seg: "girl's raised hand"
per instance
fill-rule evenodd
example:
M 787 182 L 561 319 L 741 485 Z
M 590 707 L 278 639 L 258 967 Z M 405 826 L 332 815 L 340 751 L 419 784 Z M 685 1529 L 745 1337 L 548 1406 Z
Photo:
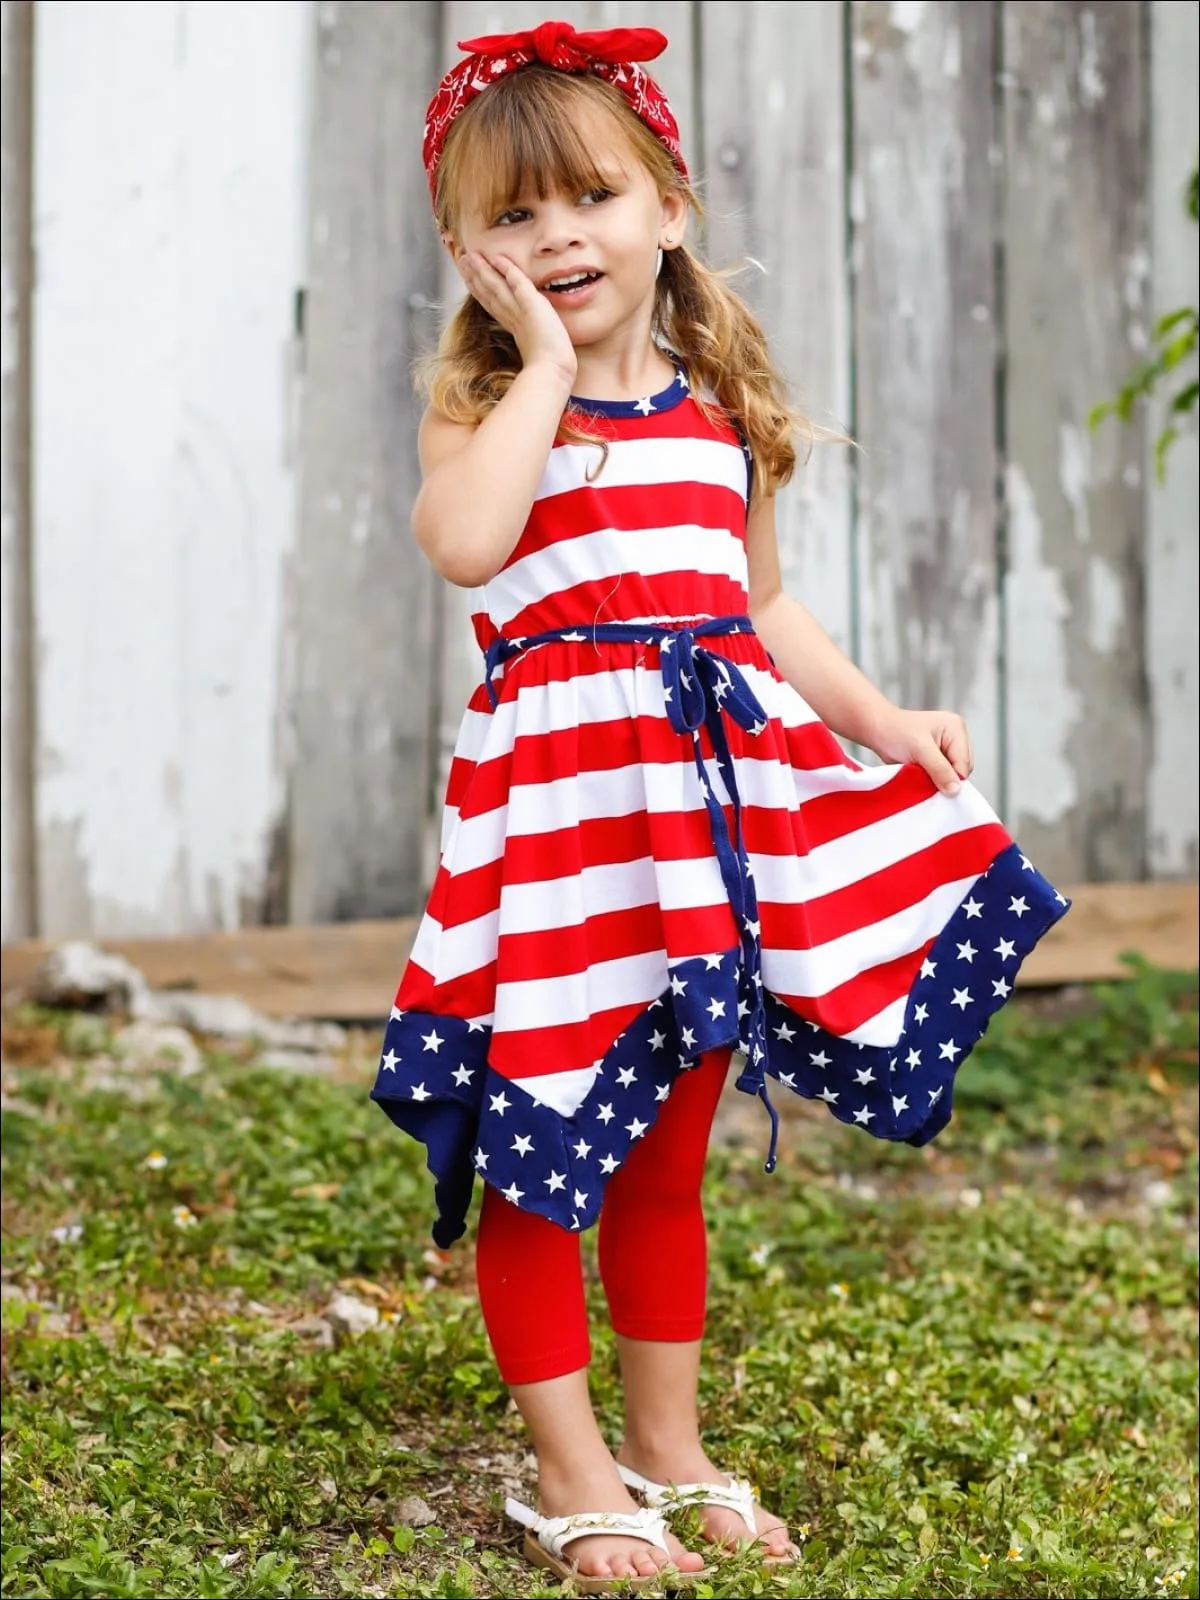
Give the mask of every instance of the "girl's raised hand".
M 458 259 L 459 269 L 469 292 L 499 324 L 513 336 L 525 368 L 542 363 L 555 367 L 571 383 L 577 371 L 577 355 L 562 320 L 524 272 L 507 257 L 499 254 L 490 260 L 477 252 L 465 252 Z
M 896 708 L 870 747 L 886 762 L 917 764 L 924 769 L 942 793 L 952 796 L 959 792 L 962 781 L 969 777 L 973 769 L 973 750 L 965 721 L 960 715 L 945 710 L 915 711 Z

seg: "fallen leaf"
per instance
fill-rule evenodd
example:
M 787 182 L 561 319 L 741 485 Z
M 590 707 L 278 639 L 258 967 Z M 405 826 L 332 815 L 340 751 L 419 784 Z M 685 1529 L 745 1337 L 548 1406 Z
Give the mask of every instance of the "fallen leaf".
M 1173 1088 L 1158 1065 L 1152 1063 L 1146 1071 L 1146 1082 L 1152 1090 L 1162 1096 L 1168 1098 L 1173 1097 L 1174 1092 Z
M 392 1293 L 385 1287 L 365 1278 L 357 1277 L 352 1277 L 341 1281 L 339 1287 L 374 1299 L 385 1300 L 392 1298 Z
M 292 1196 L 298 1198 L 311 1198 L 322 1201 L 327 1201 L 339 1194 L 342 1185 L 339 1181 L 331 1183 L 314 1183 L 294 1188 L 291 1192 Z

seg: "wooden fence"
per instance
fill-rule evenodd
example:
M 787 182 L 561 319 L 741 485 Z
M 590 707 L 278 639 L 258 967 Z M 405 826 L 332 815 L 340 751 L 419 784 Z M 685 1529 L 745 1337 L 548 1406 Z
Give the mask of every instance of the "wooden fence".
M 1181 198 L 1197 143 L 1197 7 L 1192 0 L 897 0 L 509 5 L 353 0 L 4 0 L 4 937 L 183 933 L 267 921 L 320 922 L 411 913 L 429 880 L 431 818 L 450 741 L 477 671 L 462 594 L 442 587 L 417 555 L 406 525 L 417 477 L 409 370 L 453 291 L 430 224 L 419 150 L 424 101 L 459 38 L 562 15 L 583 26 L 652 22 L 672 38 L 660 64 L 707 207 L 706 253 L 719 263 L 755 258 L 743 281 L 804 404 L 851 427 L 860 450 L 821 449 L 782 501 L 782 555 L 787 582 L 891 695 L 962 708 L 973 724 L 979 781 L 1044 870 L 1063 883 L 1195 877 L 1197 866 L 1197 452 L 1194 437 L 1176 446 L 1165 487 L 1153 482 L 1145 425 L 1088 432 L 1086 417 L 1138 360 L 1155 315 L 1197 294 L 1196 233 Z

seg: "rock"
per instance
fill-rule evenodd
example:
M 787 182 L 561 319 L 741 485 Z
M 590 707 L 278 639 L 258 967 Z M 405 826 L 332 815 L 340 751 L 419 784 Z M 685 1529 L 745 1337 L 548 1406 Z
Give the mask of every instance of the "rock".
M 282 1049 L 314 1052 L 339 1049 L 346 1041 L 346 1031 L 335 1023 L 285 1022 L 263 1015 L 237 996 L 203 994 L 187 991 L 146 991 L 139 997 L 135 1015 L 145 1020 L 179 1025 L 199 1033 L 227 1040 L 260 1041 L 263 1045 Z
M 380 1311 L 377 1307 L 347 1294 L 340 1293 L 335 1295 L 323 1313 L 324 1318 L 332 1328 L 335 1340 L 339 1342 L 360 1336 L 380 1323 Z
M 121 1095 L 136 1104 L 153 1098 L 161 1093 L 161 1087 L 156 1079 L 141 1078 L 133 1075 L 109 1056 L 97 1056 L 86 1060 L 80 1086 L 87 1092 L 100 1092 Z
M 18 1096 L 10 1095 L 4 1092 L 0 1092 L 0 1113 L 21 1116 L 37 1121 L 48 1121 L 46 1113 L 37 1105 Z
M 249 1065 L 256 1067 L 308 1075 L 325 1075 L 336 1071 L 337 1063 L 333 1058 L 323 1053 L 313 1053 L 301 1050 L 276 1048 L 267 1050 L 255 1056 Z
M 437 1513 L 419 1496 L 405 1496 L 392 1508 L 391 1515 L 395 1525 L 411 1527 L 415 1529 L 430 1525 L 437 1521 Z
M 142 1021 L 135 1021 L 116 1033 L 112 1045 L 117 1062 L 127 1070 L 148 1071 L 165 1068 L 174 1070 L 182 1077 L 190 1076 L 201 1070 L 203 1063 L 202 1053 L 191 1035 L 180 1026 Z
M 27 990 L 28 998 L 43 1005 L 68 1009 L 120 1011 L 132 1011 L 138 1000 L 149 992 L 144 975 L 123 957 L 109 954 L 84 941 L 69 941 L 59 946 L 40 963 L 31 976 Z
M 312 1342 L 318 1349 L 327 1350 L 335 1348 L 336 1339 L 333 1326 L 324 1316 L 311 1315 L 289 1325 L 290 1331 L 299 1337 Z

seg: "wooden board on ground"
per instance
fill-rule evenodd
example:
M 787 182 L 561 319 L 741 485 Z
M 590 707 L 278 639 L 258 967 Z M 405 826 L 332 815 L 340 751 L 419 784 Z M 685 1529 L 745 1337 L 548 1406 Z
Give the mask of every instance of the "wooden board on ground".
M 143 972 L 152 986 L 236 995 L 268 1015 L 372 1023 L 384 1018 L 417 927 L 415 918 L 319 925 L 271 927 L 185 938 L 101 941 L 102 949 L 123 955 Z M 1026 963 L 1019 980 L 1024 987 L 1111 980 L 1128 974 L 1121 957 L 1134 951 L 1154 966 L 1186 972 L 1197 967 L 1200 896 L 1194 884 L 1087 885 L 1066 891 L 1074 907 Z M 6 1001 L 16 997 L 53 944 L 28 940 L 3 950 L 3 993 Z
M 312 926 L 275 926 L 188 937 L 97 941 L 98 948 L 124 957 L 143 973 L 151 987 L 236 996 L 267 1015 L 286 1018 L 319 1018 L 371 1022 L 386 1016 L 416 930 L 416 919 L 406 918 Z M 36 966 L 57 945 L 44 941 L 27 941 L 3 948 L 3 995 L 7 1002 L 26 985 Z

